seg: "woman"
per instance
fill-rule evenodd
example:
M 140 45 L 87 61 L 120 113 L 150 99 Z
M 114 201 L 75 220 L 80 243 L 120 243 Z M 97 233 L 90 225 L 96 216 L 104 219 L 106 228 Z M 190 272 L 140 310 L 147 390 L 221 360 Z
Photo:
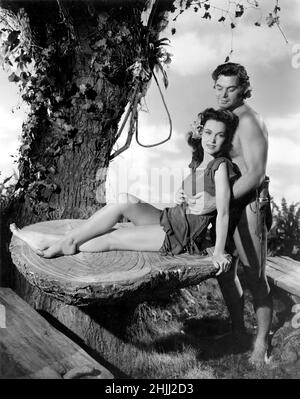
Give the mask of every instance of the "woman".
M 12 223 L 11 232 L 26 242 L 38 255 L 48 258 L 63 255 L 72 255 L 78 251 L 93 252 L 116 250 L 159 251 L 163 254 L 177 254 L 187 251 L 200 253 L 209 224 L 215 220 L 216 241 L 212 260 L 215 266 L 219 269 L 217 275 L 226 270 L 230 267 L 231 257 L 225 251 L 229 222 L 229 207 L 231 195 L 231 180 L 239 175 L 229 158 L 229 152 L 233 136 L 238 123 L 238 117 L 228 111 L 216 110 L 210 108 L 200 114 L 199 135 L 195 138 L 189 133 L 188 143 L 194 148 L 191 166 L 192 174 L 183 181 L 183 188 L 178 191 L 176 197 L 176 206 L 172 208 L 166 208 L 162 211 L 130 194 L 122 194 L 119 203 L 108 204 L 88 219 L 79 227 L 69 231 L 64 235 L 54 235 L 38 233 L 27 230 L 20 230 Z M 135 225 L 118 229 L 111 228 L 117 223 L 121 216 L 128 218 Z

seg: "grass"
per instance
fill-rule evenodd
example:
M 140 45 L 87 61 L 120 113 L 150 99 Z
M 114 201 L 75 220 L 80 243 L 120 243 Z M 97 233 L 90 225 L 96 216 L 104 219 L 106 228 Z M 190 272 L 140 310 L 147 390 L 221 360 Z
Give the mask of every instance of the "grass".
M 167 301 L 140 304 L 133 316 L 132 328 L 126 332 L 126 340 L 131 343 L 134 350 L 124 354 L 123 363 L 127 365 L 126 373 L 134 378 L 163 378 L 222 379 L 245 378 L 249 379 L 296 378 L 300 378 L 299 364 L 291 367 L 279 367 L 273 368 L 266 366 L 261 370 L 257 370 L 249 364 L 248 357 L 251 351 L 251 337 L 246 343 L 240 344 L 229 335 L 216 339 L 216 335 L 226 332 L 230 328 L 227 310 L 216 280 L 210 279 L 197 286 L 177 292 Z M 245 319 L 247 330 L 254 335 L 255 329 L 255 318 L 249 291 L 245 288 Z

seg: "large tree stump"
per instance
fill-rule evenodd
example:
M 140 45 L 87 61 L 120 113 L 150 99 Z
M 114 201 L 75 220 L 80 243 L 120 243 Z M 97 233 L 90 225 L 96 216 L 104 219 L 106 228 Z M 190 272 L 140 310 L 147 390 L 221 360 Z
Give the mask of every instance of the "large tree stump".
M 118 370 L 122 370 L 126 375 L 133 376 L 136 371 L 138 359 L 147 357 L 148 348 L 142 344 L 133 344 L 130 332 L 146 328 L 149 321 L 153 322 L 151 302 L 159 298 L 166 298 L 177 289 L 195 284 L 214 276 L 216 270 L 207 256 L 202 257 L 185 254 L 178 256 L 163 256 L 153 252 L 117 251 L 95 254 L 82 254 L 54 259 L 41 259 L 22 241 L 14 237 L 10 244 L 12 260 L 15 265 L 13 287 L 22 298 L 60 328 L 74 340 L 95 356 L 99 356 L 117 368 L 113 374 L 118 375 Z M 77 224 L 82 222 L 69 220 L 38 223 L 33 227 L 39 231 L 62 232 L 71 224 Z M 148 304 L 140 303 L 148 299 Z
M 10 247 L 13 262 L 30 283 L 45 292 L 66 303 L 78 306 L 122 301 L 139 303 L 147 299 L 152 299 L 155 294 L 167 294 L 179 288 L 197 284 L 204 280 L 213 276 L 217 272 L 209 256 L 197 256 L 186 254 L 175 256 L 163 256 L 156 252 L 116 251 L 97 253 L 81 253 L 71 256 L 67 256 L 51 259 L 45 259 L 35 254 L 26 243 L 13 236 Z M 64 233 L 68 228 L 80 225 L 83 221 L 73 220 L 62 220 L 60 221 L 42 222 L 25 228 L 48 233 Z M 118 224 L 115 228 L 122 228 L 122 224 Z

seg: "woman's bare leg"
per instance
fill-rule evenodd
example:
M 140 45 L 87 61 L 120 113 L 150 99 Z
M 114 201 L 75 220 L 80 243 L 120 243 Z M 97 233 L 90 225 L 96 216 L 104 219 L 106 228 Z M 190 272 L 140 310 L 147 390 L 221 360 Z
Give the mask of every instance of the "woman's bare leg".
M 27 243 L 34 251 L 43 250 L 47 248 L 59 240 L 61 240 L 64 238 L 64 234 L 58 235 L 60 234 L 45 234 L 33 231 L 26 229 L 19 229 L 13 222 L 10 226 L 10 229 L 13 234 Z
M 84 223 L 66 234 L 66 238 L 72 238 L 76 246 L 77 246 L 96 236 L 106 233 L 115 225 L 122 216 L 127 218 L 133 222 L 136 226 L 141 225 L 146 225 L 159 224 L 160 210 L 149 204 L 141 201 L 136 197 L 129 195 L 127 201 L 109 204 L 97 212 Z
M 40 248 L 39 243 L 42 239 L 44 243 L 44 248 L 48 248 L 45 256 L 52 257 L 62 255 L 70 255 L 74 254 L 79 246 L 85 242 L 95 237 L 108 232 L 117 223 L 121 216 L 124 216 L 131 220 L 135 225 L 146 225 L 159 224 L 160 210 L 149 204 L 142 201 L 138 198 L 129 194 L 123 194 L 119 202 L 107 205 L 98 211 L 78 227 L 66 233 L 63 237 L 59 236 L 57 240 L 47 235 L 40 233 L 40 237 L 32 233 L 32 237 L 28 237 L 30 232 L 26 231 L 26 238 L 23 230 L 18 230 L 18 237 L 25 240 L 35 250 Z M 47 242 L 48 237 L 49 241 Z
M 78 246 L 79 251 L 84 252 L 102 252 L 114 250 L 152 251 L 158 251 L 162 245 L 165 237 L 165 233 L 162 227 L 159 224 L 147 225 L 127 227 L 120 229 L 113 230 L 113 231 L 91 239 Z M 52 257 L 52 253 L 49 253 L 50 247 L 49 250 L 44 251 L 44 257 Z

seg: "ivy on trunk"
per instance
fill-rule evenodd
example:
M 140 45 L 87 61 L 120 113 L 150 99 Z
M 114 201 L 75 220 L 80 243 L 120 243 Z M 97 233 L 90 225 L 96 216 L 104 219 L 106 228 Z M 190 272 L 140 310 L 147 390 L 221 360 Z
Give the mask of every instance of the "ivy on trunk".
M 110 156 L 118 135 L 118 124 L 127 104 L 137 92 L 140 99 L 145 93 L 152 69 L 149 43 L 154 43 L 157 39 L 164 12 L 172 2 L 158 1 L 153 15 L 151 27 L 142 25 L 141 14 L 148 4 L 146 0 L 118 1 L 99 0 L 95 1 L 1 1 L 0 6 L 8 12 L 15 24 L 15 28 L 9 32 L 5 30 L 7 50 L 6 62 L 11 63 L 10 54 L 14 53 L 14 61 L 18 67 L 18 72 L 13 72 L 8 78 L 21 86 L 23 100 L 30 105 L 28 119 L 23 125 L 19 164 L 20 177 L 16 186 L 17 202 L 11 215 L 22 225 L 42 220 L 62 218 L 84 218 L 93 213 L 105 199 L 104 185 Z M 137 74 L 134 67 L 136 63 L 150 74 Z

